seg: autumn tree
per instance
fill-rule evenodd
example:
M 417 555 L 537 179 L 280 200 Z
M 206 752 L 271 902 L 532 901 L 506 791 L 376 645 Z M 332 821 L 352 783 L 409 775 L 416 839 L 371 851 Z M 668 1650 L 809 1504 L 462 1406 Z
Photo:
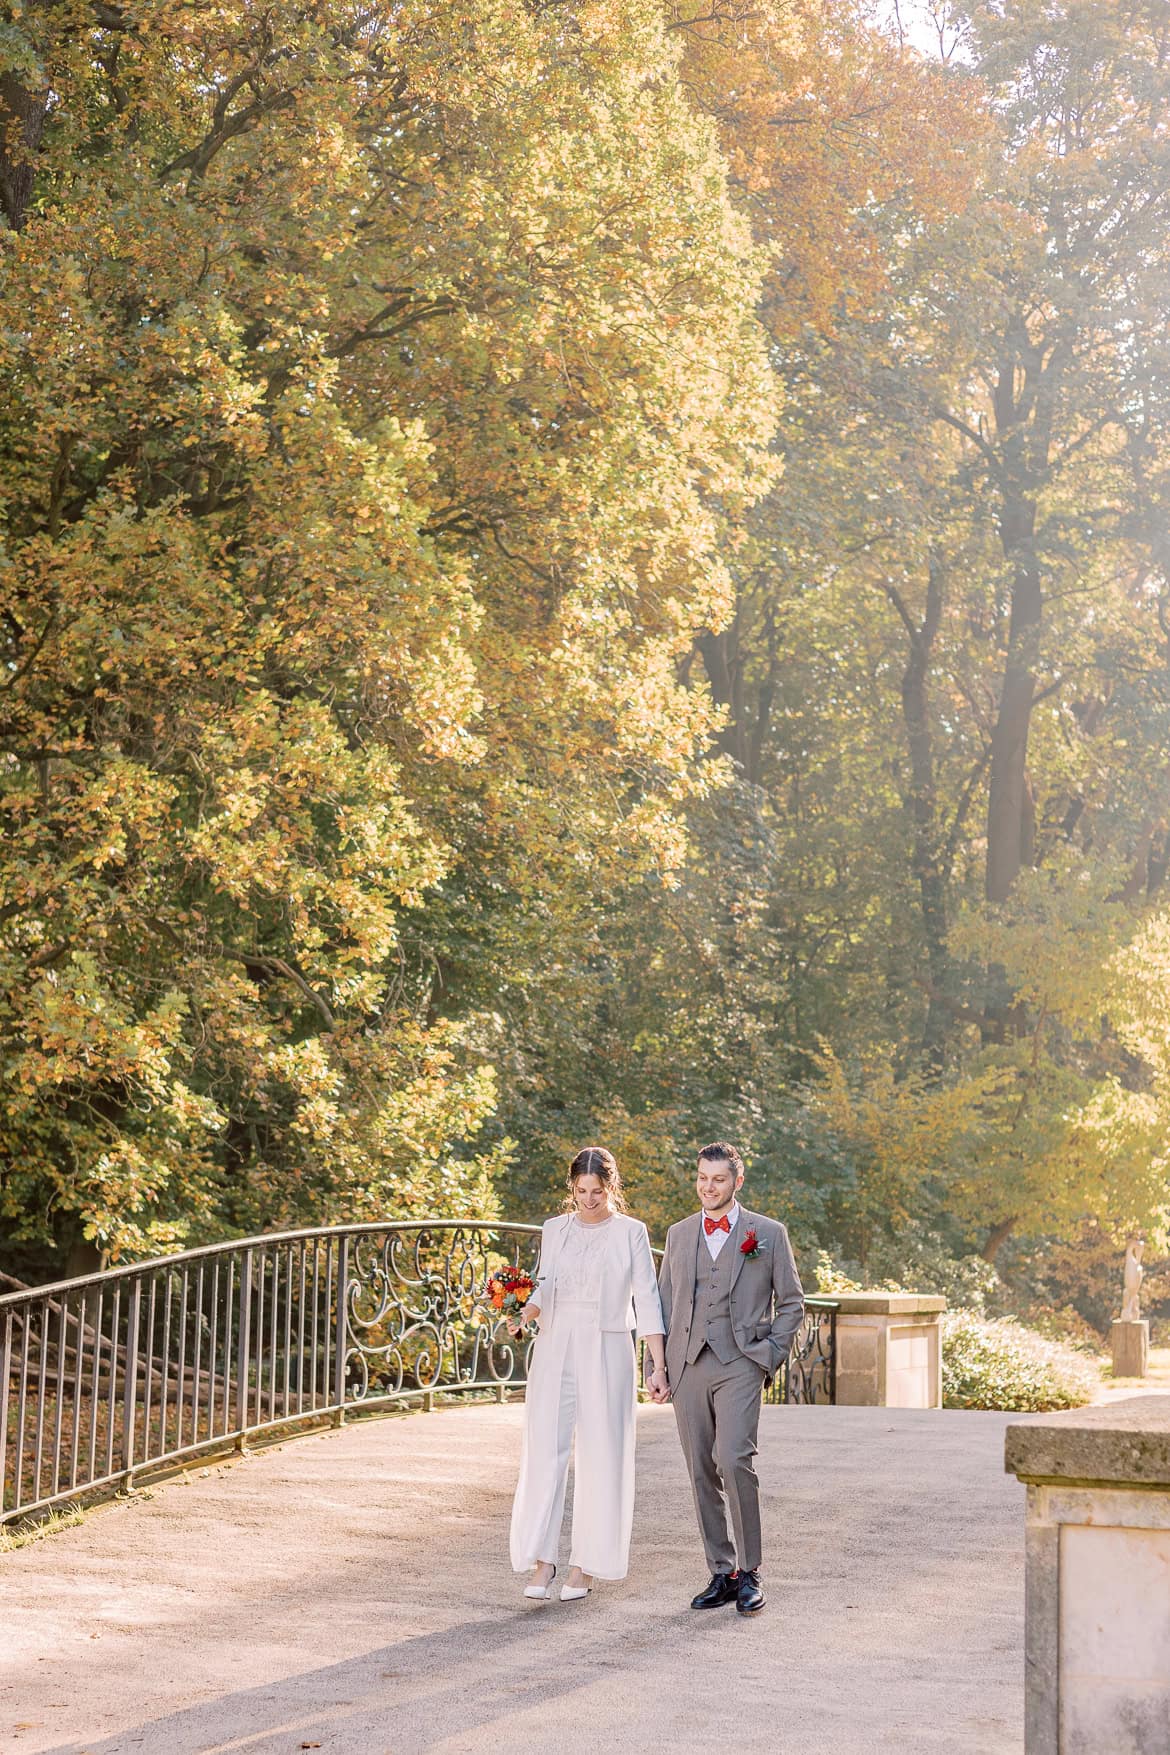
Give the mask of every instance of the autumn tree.
M 1164 16 L 1151 6 L 1037 8 L 951 8 L 960 39 L 947 76 L 985 92 L 994 131 L 971 149 L 974 199 L 925 227 L 889 225 L 885 298 L 841 314 L 831 335 L 785 352 L 785 476 L 748 519 L 730 653 L 726 743 L 776 836 L 776 885 L 803 955 L 778 990 L 827 997 L 790 1040 L 789 1080 L 809 1077 L 813 1109 L 858 1166 L 904 1122 L 910 1164 L 920 1077 L 967 1095 L 967 1120 L 917 1190 L 919 1203 L 993 1258 L 1013 1232 L 1067 1231 L 1089 1213 L 1116 1230 L 1160 1220 L 1165 1208 L 1165 1094 L 1155 1053 L 1164 836 L 1166 657 L 1164 594 L 1166 318 Z M 817 1093 L 818 1036 L 831 1042 L 851 1096 L 830 1114 Z M 830 1223 L 844 1236 L 861 1211 L 847 1191 Z
M 760 309 L 785 410 L 776 444 L 785 466 L 777 488 L 756 507 L 731 512 L 724 546 L 733 592 L 727 612 L 707 624 L 681 667 L 694 700 L 710 693 L 722 716 L 702 799 L 687 807 L 690 853 L 677 872 L 589 898 L 573 949 L 543 964 L 529 954 L 524 978 L 504 989 L 501 1021 L 502 1125 L 522 1143 L 514 1181 L 530 1202 L 550 1196 L 565 1140 L 606 1126 L 633 1145 L 632 1184 L 660 1221 L 676 1217 L 690 1199 L 693 1147 L 714 1133 L 733 1131 L 776 1170 L 776 1199 L 797 1198 L 775 1155 L 796 1106 L 793 1083 L 812 1068 L 818 1032 L 836 1033 L 861 987 L 879 995 L 889 969 L 857 922 L 873 905 L 873 871 L 826 899 L 823 860 L 871 859 L 870 821 L 837 809 L 842 798 L 871 784 L 871 755 L 849 752 L 846 724 L 818 711 L 821 697 L 835 696 L 841 630 L 812 581 L 829 544 L 845 539 L 841 497 L 856 489 L 864 396 L 837 398 L 831 341 L 857 315 L 889 310 L 892 276 L 908 230 L 920 230 L 961 205 L 971 184 L 966 162 L 987 128 L 973 89 L 908 56 L 852 8 L 675 5 L 668 13 L 690 99 L 717 123 L 735 198 L 766 264 Z M 841 843 L 832 855 L 806 819 L 825 813 L 795 748 L 808 737 L 837 774 L 831 831 Z M 900 847 L 891 847 L 883 911 L 897 910 L 904 889 Z M 889 781 L 871 801 L 875 820 L 896 791 Z M 825 1203 L 805 1182 L 800 1198 L 809 1214 Z M 873 729 L 858 705 L 858 736 Z M 803 595 L 789 588 L 805 567 Z M 796 813 L 786 824 L 781 793 Z
M 585 1137 L 610 1142 L 656 1229 L 686 1208 L 695 1144 L 730 1132 L 750 1154 L 753 1192 L 788 1215 L 806 1256 L 820 1244 L 877 1275 L 979 1249 L 1006 1271 L 1088 1220 L 1097 1239 L 1165 1213 L 1168 605 L 1166 20 L 1150 1 L 931 5 L 932 31 L 907 29 L 911 8 L 779 0 L 626 0 L 192 8 L 39 0 L 6 27 L 0 84 L 2 595 L 0 949 L 1 1202 L 16 1250 L 131 1249 L 305 1218 L 466 1209 L 535 1216 Z
M 4 473 L 0 1052 L 3 1210 L 11 1247 L 137 1251 L 210 1231 L 387 1211 L 491 1210 L 490 1163 L 471 1146 L 495 1091 L 457 1007 L 441 1012 L 426 989 L 445 932 L 510 885 L 528 898 L 520 922 L 595 856 L 641 872 L 677 858 L 678 812 L 708 717 L 674 672 L 697 627 L 720 619 L 729 583 L 715 550 L 727 512 L 767 482 L 776 398 L 755 316 L 761 262 L 732 203 L 712 127 L 689 105 L 666 21 L 646 0 L 535 9 L 510 0 L 472 6 L 121 6 L 42 0 L 5 28 L 0 446 Z M 408 958 L 403 924 L 431 898 L 436 933 Z

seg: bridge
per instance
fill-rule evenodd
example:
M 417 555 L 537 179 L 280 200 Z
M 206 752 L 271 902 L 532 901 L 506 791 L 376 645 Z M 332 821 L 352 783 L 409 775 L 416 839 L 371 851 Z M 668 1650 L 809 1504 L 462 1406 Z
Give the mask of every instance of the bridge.
M 1004 1415 L 836 1407 L 831 1405 L 832 1311 L 815 1308 L 789 1369 L 784 1399 L 761 1410 L 761 1468 L 769 1609 L 749 1623 L 727 1610 L 699 1616 L 686 1606 L 704 1571 L 671 1410 L 639 1409 L 637 1506 L 630 1576 L 578 1605 L 524 1603 L 507 1563 L 507 1523 L 519 1452 L 524 1358 L 495 1332 L 476 1300 L 485 1270 L 534 1247 L 527 1228 L 380 1227 L 262 1239 L 74 1284 L 0 1302 L 7 1398 L 7 1506 L 71 1502 L 73 1479 L 137 1486 L 71 1527 L 0 1555 L 0 1749 L 49 1755 L 204 1755 L 320 1748 L 341 1755 L 407 1755 L 548 1743 L 562 1753 L 706 1749 L 716 1739 L 788 1755 L 1014 1755 L 1023 1749 L 1022 1489 L 1002 1472 Z
M 325 1420 L 341 1424 L 348 1415 L 414 1405 L 430 1410 L 442 1399 L 522 1394 L 532 1346 L 515 1343 L 485 1297 L 488 1276 L 507 1265 L 534 1271 L 541 1232 L 531 1225 L 432 1220 L 307 1229 L 229 1242 L 0 1297 L 0 1524 L 17 1522 L 104 1491 L 133 1487 L 160 1469 L 285 1431 L 311 1430 Z M 806 1317 L 771 1392 L 781 1401 L 815 1402 L 835 1399 L 836 1302 L 810 1297 Z

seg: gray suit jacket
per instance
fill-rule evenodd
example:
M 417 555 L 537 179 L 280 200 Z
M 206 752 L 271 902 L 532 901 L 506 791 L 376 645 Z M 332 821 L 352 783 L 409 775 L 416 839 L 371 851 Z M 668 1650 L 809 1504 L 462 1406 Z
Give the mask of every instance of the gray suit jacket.
M 782 1223 L 741 1207 L 739 1220 L 724 1248 L 735 1250 L 729 1303 L 733 1333 L 740 1351 L 763 1368 L 770 1382 L 786 1357 L 804 1315 L 803 1293 L 786 1228 Z M 684 1369 L 692 1319 L 701 1214 L 692 1214 L 669 1229 L 659 1276 L 659 1289 L 665 1326 L 667 1372 L 672 1385 L 677 1383 Z M 752 1260 L 743 1255 L 740 1247 L 750 1229 L 756 1231 L 760 1253 Z

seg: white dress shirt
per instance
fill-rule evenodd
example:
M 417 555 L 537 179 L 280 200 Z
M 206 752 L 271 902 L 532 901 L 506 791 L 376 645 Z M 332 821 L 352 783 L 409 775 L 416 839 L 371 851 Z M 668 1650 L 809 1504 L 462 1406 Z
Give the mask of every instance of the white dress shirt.
M 734 1229 L 739 1217 L 740 1211 L 739 1202 L 734 1200 L 727 1214 L 729 1230 L 725 1232 L 721 1228 L 709 1233 L 703 1224 L 703 1235 L 712 1260 L 716 1259 L 722 1248 L 729 1239 L 730 1231 Z M 701 1224 L 706 1215 L 701 1213 Z

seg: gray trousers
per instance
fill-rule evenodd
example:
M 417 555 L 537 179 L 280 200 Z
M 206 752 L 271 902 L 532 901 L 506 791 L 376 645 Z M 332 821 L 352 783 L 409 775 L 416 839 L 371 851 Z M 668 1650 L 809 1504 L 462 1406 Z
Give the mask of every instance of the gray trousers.
M 687 1364 L 671 1395 L 682 1446 L 693 1487 L 696 1509 L 708 1564 L 713 1573 L 756 1569 L 761 1563 L 761 1533 L 758 1478 L 754 1469 L 764 1374 L 762 1368 L 741 1354 L 725 1366 L 707 1346 L 695 1362 Z M 734 1543 L 728 1525 L 729 1510 Z

